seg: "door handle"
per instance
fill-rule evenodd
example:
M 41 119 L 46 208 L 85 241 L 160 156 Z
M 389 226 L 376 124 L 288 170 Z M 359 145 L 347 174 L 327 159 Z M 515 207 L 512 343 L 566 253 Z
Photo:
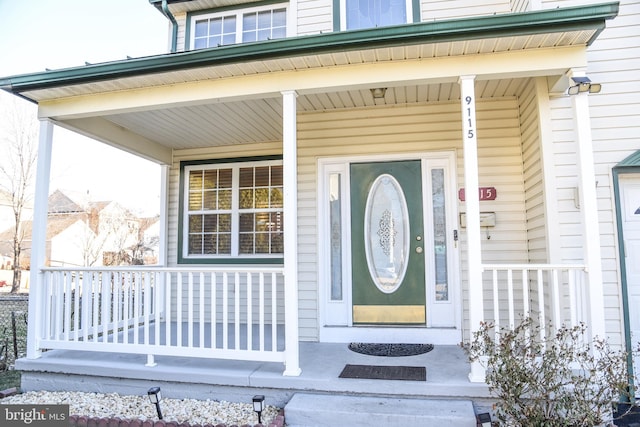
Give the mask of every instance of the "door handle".
M 423 252 L 423 248 L 419 246 L 415 248 L 416 252 L 416 253 L 421 254 Z

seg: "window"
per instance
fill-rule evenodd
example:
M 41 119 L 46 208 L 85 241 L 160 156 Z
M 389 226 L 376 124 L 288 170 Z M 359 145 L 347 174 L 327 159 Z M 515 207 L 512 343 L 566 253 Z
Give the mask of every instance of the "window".
M 184 167 L 184 193 L 182 259 L 247 258 L 281 258 L 284 251 L 283 173 L 282 162 L 278 160 L 229 164 L 209 164 L 189 165 Z
M 409 22 L 419 22 L 419 2 L 415 0 L 340 0 L 341 8 L 340 17 L 333 17 L 338 20 L 335 30 L 351 30 L 382 27 L 385 26 L 405 24 Z
M 286 37 L 286 18 L 287 10 L 284 5 L 271 5 L 260 7 L 222 12 L 213 14 L 192 16 L 191 25 L 193 29 L 192 48 L 199 49 L 241 43 L 281 38 Z

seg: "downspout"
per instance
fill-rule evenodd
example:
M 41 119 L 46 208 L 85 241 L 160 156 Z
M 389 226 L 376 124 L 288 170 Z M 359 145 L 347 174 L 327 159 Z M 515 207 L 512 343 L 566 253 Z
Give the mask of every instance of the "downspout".
M 162 0 L 161 10 L 164 16 L 171 22 L 172 26 L 171 53 L 176 53 L 177 49 L 178 24 L 174 16 L 170 12 L 168 7 L 167 0 Z

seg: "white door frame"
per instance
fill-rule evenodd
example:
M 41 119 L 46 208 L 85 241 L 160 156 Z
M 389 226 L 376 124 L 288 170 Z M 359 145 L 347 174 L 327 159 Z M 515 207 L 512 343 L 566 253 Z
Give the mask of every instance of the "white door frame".
M 320 342 L 365 342 L 428 343 L 444 345 L 455 345 L 462 341 L 462 311 L 459 252 L 453 239 L 453 230 L 458 228 L 456 189 L 456 151 L 430 152 L 323 158 L 318 160 L 318 204 L 317 208 L 318 228 L 318 285 Z M 452 310 L 452 325 L 447 327 L 432 327 L 431 311 L 436 311 L 436 304 L 428 291 L 427 298 L 427 327 L 373 327 L 361 326 L 353 327 L 351 304 L 351 269 L 349 167 L 351 163 L 393 161 L 422 160 L 423 178 L 428 169 L 425 165 L 435 165 L 444 167 L 447 172 L 446 183 L 447 246 L 448 250 L 447 267 L 451 298 L 446 310 Z M 330 192 L 329 177 L 334 175 L 334 191 L 339 190 L 340 210 L 341 220 L 333 225 L 341 228 L 333 232 L 340 237 L 341 257 L 342 300 L 331 300 L 331 239 L 326 236 L 331 236 L 330 209 Z M 424 252 L 427 257 L 427 276 L 424 281 L 429 291 L 429 277 L 433 248 Z M 428 189 L 423 185 L 423 203 L 425 210 L 431 208 L 431 196 L 425 193 Z M 425 224 L 431 216 L 431 212 L 425 212 Z M 425 233 L 425 248 L 427 245 L 427 233 Z M 429 230 L 431 240 L 433 231 Z
M 634 334 L 634 324 L 637 332 L 640 313 L 637 307 L 637 302 L 632 300 L 632 295 L 635 291 L 630 290 L 630 276 L 633 268 L 637 277 L 637 266 L 632 261 L 633 257 L 632 253 L 637 253 L 637 246 L 632 247 L 631 236 L 636 236 L 640 231 L 640 215 L 636 220 L 634 214 L 629 213 L 637 207 L 629 205 L 630 201 L 627 197 L 627 187 L 637 187 L 640 183 L 640 172 L 637 168 L 632 171 L 617 173 L 614 168 L 614 183 L 616 194 L 617 204 L 618 235 L 620 250 L 620 272 L 622 280 L 622 287 L 623 313 L 625 333 L 626 349 L 630 354 L 636 349 L 640 338 L 639 333 Z M 640 357 L 636 353 L 632 360 L 636 381 L 640 375 Z M 635 397 L 640 397 L 638 389 Z

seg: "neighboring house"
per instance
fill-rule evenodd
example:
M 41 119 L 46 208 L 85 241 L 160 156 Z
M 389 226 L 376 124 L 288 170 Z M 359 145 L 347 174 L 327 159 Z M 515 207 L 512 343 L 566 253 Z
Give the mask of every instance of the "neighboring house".
M 37 289 L 49 289 L 50 283 L 63 283 L 51 297 L 60 301 L 75 286 L 82 286 L 87 297 L 109 302 L 125 295 L 137 302 L 137 312 L 111 311 L 108 304 L 84 307 L 102 312 L 101 316 L 85 316 L 82 324 L 59 320 L 60 308 L 29 310 L 33 320 L 25 371 L 42 372 L 38 359 L 45 348 L 147 355 L 147 365 L 154 366 L 156 356 L 240 360 L 226 374 L 253 361 L 285 363 L 284 376 L 303 376 L 278 383 L 284 389 L 347 386 L 304 382 L 305 363 L 313 371 L 308 342 L 320 352 L 325 343 L 368 342 L 430 343 L 449 347 L 467 341 L 483 320 L 510 326 L 526 313 L 556 326 L 584 321 L 591 336 L 607 337 L 615 345 L 632 347 L 640 335 L 640 275 L 637 268 L 640 251 L 640 86 L 638 55 L 640 48 L 640 9 L 637 1 L 413 1 L 388 3 L 386 10 L 374 9 L 371 1 L 296 0 L 281 2 L 150 0 L 171 21 L 172 53 L 10 77 L 0 80 L 2 89 L 39 104 L 42 153 L 50 146 L 54 123 L 162 164 L 163 199 L 160 223 L 159 268 L 100 270 L 101 281 L 119 286 L 87 287 L 83 270 L 47 270 L 42 242 L 32 260 Z M 471 385 L 485 379 L 481 364 L 464 365 L 469 378 L 438 390 L 474 394 Z M 39 171 L 35 221 L 43 227 L 48 177 Z M 122 324 L 133 325 L 130 340 L 115 333 Z M 135 367 L 118 377 L 137 378 Z M 462 351 L 448 363 L 465 363 Z M 143 302 L 132 289 L 145 289 Z M 432 386 L 416 394 L 439 393 Z M 49 364 L 57 353 L 47 352 Z
M 15 218 L 12 198 L 10 193 L 0 189 L 0 230 L 7 230 L 15 227 Z M 10 269 L 13 263 L 13 243 L 14 233 L 12 232 L 10 236 L 8 235 L 0 238 L 0 269 Z M 23 206 L 22 217 L 22 221 L 30 221 L 33 215 L 33 211 L 31 202 L 28 202 L 24 208 Z
M 111 201 L 90 203 L 86 209 L 75 202 L 58 189 L 48 197 L 48 209 L 46 243 L 46 251 L 44 265 L 53 267 L 76 266 L 91 266 L 131 264 L 131 248 L 138 240 L 140 220 L 116 202 Z M 24 231 L 23 248 L 21 255 L 21 265 L 28 269 L 30 264 L 32 241 L 32 221 L 22 221 L 22 227 Z M 0 233 L 0 251 L 5 252 L 11 250 L 11 240 L 14 232 L 10 228 Z

